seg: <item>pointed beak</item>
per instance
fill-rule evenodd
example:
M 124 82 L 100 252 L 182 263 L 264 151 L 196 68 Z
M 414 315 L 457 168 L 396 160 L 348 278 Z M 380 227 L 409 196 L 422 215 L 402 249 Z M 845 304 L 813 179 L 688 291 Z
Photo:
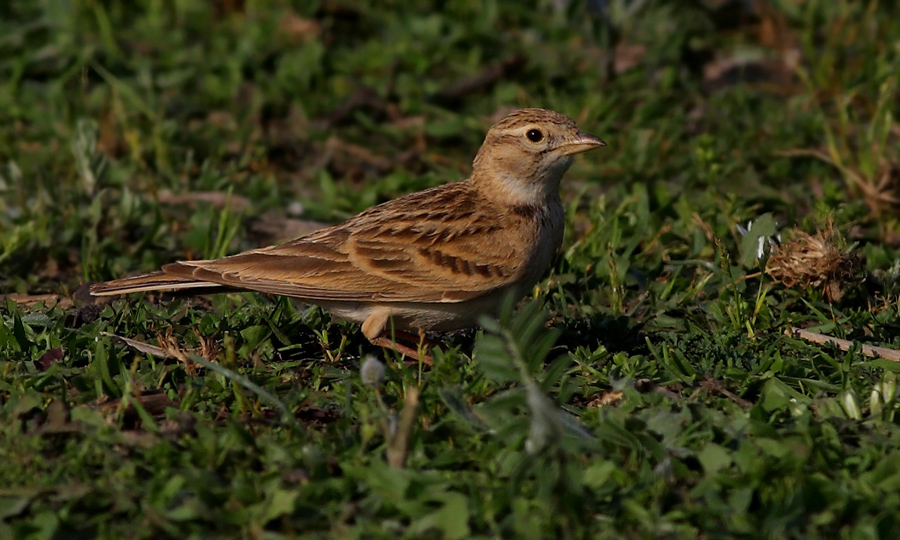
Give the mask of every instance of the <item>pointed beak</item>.
M 584 152 L 599 147 L 607 145 L 601 139 L 579 130 L 575 136 L 562 142 L 558 148 L 566 155 L 571 155 Z

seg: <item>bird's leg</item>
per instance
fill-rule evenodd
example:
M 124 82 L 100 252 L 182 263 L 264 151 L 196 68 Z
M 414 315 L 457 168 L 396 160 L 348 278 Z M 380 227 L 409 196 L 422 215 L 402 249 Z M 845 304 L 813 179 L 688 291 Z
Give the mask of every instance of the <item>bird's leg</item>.
M 420 336 L 418 340 L 413 334 L 402 331 L 394 331 L 393 339 L 384 335 L 379 335 L 369 341 L 373 344 L 391 350 L 398 352 L 416 361 L 420 361 L 429 366 L 433 366 L 433 359 L 428 353 L 424 352 L 421 356 L 418 351 L 424 348 L 429 349 L 437 345 L 425 338 L 424 332 L 420 332 Z M 413 343 L 418 343 L 419 347 L 414 349 L 399 342 L 398 338 Z
M 437 345 L 425 339 L 424 331 L 420 329 L 418 338 L 409 332 L 393 329 L 393 325 L 389 325 L 390 317 L 390 310 L 374 310 L 362 324 L 362 332 L 372 344 L 398 352 L 416 361 L 421 361 L 427 365 L 433 365 L 431 356 L 426 353 L 420 356 L 419 351 L 424 344 L 428 349 Z M 417 344 L 417 350 L 399 343 L 398 339 Z

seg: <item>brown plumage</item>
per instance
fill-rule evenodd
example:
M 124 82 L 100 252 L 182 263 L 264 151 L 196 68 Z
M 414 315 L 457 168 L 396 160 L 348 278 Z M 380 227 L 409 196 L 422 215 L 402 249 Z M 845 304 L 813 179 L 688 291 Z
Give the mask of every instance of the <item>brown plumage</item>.
M 97 296 L 156 290 L 192 290 L 209 293 L 223 287 L 291 296 L 321 306 L 342 318 L 361 323 L 363 332 L 369 340 L 414 356 L 414 351 L 385 338 L 393 330 L 408 331 L 447 330 L 474 326 L 480 314 L 492 312 L 509 290 L 521 295 L 541 278 L 561 244 L 564 224 L 563 210 L 558 194 L 559 181 L 572 162 L 572 155 L 603 145 L 602 141 L 580 131 L 572 120 L 556 112 L 539 109 L 523 109 L 510 114 L 490 129 L 475 161 L 471 178 L 418 192 L 373 207 L 345 222 L 277 246 L 252 250 L 218 260 L 184 261 L 165 265 L 160 272 L 93 285 L 91 293 Z

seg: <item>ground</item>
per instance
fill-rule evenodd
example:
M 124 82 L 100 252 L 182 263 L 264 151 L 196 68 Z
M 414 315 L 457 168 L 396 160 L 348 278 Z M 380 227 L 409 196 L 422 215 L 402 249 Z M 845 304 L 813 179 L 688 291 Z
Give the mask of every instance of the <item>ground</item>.
M 900 128 L 899 124 L 900 12 L 895 3 L 859 0 L 459 1 L 11 0 L 0 5 L 0 486 L 0 538 L 282 537 L 395 538 L 897 538 L 900 534 L 900 445 L 896 350 L 900 348 Z M 465 177 L 487 127 L 511 109 L 537 106 L 562 111 L 609 145 L 579 157 L 561 186 L 568 214 L 564 251 L 530 297 L 481 329 L 441 336 L 431 369 L 369 345 L 355 326 L 286 299 L 243 293 L 177 299 L 150 293 L 96 303 L 85 292 L 87 283 L 149 271 L 174 260 L 220 256 L 294 237 L 402 194 Z M 809 341 L 826 336 L 848 340 L 845 346 Z

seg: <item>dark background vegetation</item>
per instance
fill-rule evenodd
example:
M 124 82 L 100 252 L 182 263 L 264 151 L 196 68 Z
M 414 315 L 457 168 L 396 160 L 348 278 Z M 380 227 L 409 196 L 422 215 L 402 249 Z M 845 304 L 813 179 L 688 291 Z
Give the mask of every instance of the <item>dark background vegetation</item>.
M 900 349 L 899 100 L 900 13 L 895 2 L 859 0 L 710 0 L 398 1 L 8 0 L 0 9 L 0 537 L 37 538 L 143 537 L 552 538 L 897 538 L 900 534 L 900 430 L 897 424 L 897 362 L 792 338 L 791 326 L 886 348 Z M 481 330 L 442 336 L 434 369 L 421 369 L 366 343 L 355 327 L 288 300 L 245 293 L 174 300 L 151 294 L 93 304 L 83 284 L 151 270 L 176 259 L 215 257 L 288 239 L 405 193 L 463 178 L 487 128 L 510 110 L 528 105 L 560 110 L 609 145 L 579 158 L 561 187 L 569 211 L 564 252 L 524 308 Z

